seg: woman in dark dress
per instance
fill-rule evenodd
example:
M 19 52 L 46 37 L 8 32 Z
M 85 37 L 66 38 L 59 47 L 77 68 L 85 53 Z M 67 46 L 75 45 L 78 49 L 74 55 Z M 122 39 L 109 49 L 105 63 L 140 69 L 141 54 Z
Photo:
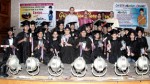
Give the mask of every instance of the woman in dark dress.
M 62 62 L 65 63 L 69 64 L 73 62 L 74 60 L 75 51 L 74 46 L 74 40 L 72 36 L 71 38 L 70 32 L 70 28 L 68 27 L 67 26 L 64 30 L 65 34 L 61 37 L 61 52 Z
M 18 57 L 21 63 L 25 63 L 27 58 L 31 56 L 31 44 L 29 40 L 30 40 L 29 37 L 29 28 L 30 22 L 26 20 L 22 22 L 22 26 L 24 30 L 23 31 L 23 32 L 18 33 L 18 35 L 16 37 L 17 42 L 17 46 L 19 49 Z
M 48 49 L 48 43 L 47 42 L 43 37 L 44 30 L 42 28 L 40 29 L 39 29 L 37 34 L 38 36 L 39 37 L 35 40 L 34 41 L 34 56 L 39 59 L 39 61 L 45 64 L 47 64 L 49 61 L 51 57 L 47 54 L 48 52 L 49 47 Z
M 83 28 L 80 30 L 80 34 L 79 37 L 76 41 L 77 54 L 76 57 L 76 59 L 78 55 L 79 57 L 81 52 L 80 49 L 82 45 L 82 52 L 81 56 L 83 56 L 83 57 L 88 65 L 89 64 L 92 62 L 91 59 L 91 52 L 92 52 L 91 48 L 92 50 L 91 46 L 92 42 L 91 41 L 86 35 L 87 34 L 85 28 Z

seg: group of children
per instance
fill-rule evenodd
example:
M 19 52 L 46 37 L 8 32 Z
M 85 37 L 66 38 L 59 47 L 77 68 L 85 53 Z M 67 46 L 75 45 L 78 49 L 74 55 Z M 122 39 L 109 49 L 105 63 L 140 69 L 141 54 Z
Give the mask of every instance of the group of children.
M 96 21 L 94 24 L 90 23 L 84 24 L 77 29 L 75 29 L 75 25 L 73 25 L 77 22 L 71 22 L 67 24 L 65 28 L 64 27 L 64 22 L 60 20 L 57 24 L 56 28 L 49 30 L 49 22 L 45 21 L 41 23 L 41 26 L 36 27 L 36 22 L 34 21 L 28 21 L 26 20 L 21 23 L 23 28 L 23 31 L 19 33 L 15 37 L 13 33 L 13 28 L 11 28 L 8 32 L 8 37 L 4 40 L 2 45 L 4 45 L 4 53 L 3 62 L 6 62 L 10 55 L 11 55 L 15 54 L 18 58 L 20 61 L 20 63 L 25 63 L 27 58 L 32 56 L 38 58 L 42 63 L 47 64 L 52 57 L 56 53 L 55 50 L 56 50 L 63 63 L 71 64 L 77 57 L 82 56 L 85 60 L 87 64 L 89 64 L 93 62 L 96 57 L 100 56 L 107 60 L 111 63 L 114 64 L 120 56 L 126 56 L 129 60 L 130 62 L 134 62 L 142 55 L 147 55 L 146 51 L 148 48 L 147 40 L 144 36 L 144 29 L 141 27 L 136 26 L 138 27 L 136 29 L 126 28 L 120 28 L 112 29 L 111 27 L 113 23 L 107 23 L 100 20 Z M 9 47 L 5 46 L 9 44 Z

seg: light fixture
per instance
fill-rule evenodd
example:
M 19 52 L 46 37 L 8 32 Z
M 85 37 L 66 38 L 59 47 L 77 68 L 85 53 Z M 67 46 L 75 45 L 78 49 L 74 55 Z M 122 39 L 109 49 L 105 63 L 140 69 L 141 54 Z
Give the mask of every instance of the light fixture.
M 130 65 L 126 57 L 125 56 L 121 56 L 121 58 L 120 56 L 115 64 L 115 73 L 118 75 L 127 75 L 127 74 L 129 71 L 129 67 Z
M 40 70 L 40 63 L 38 59 L 34 57 L 28 57 L 26 61 L 26 70 L 28 74 L 33 76 L 38 74 Z
M 59 56 L 58 57 L 58 53 L 55 51 L 57 54 L 52 57 L 48 64 L 48 71 L 50 75 L 55 76 L 60 76 L 62 74 L 64 67 L 62 62 Z
M 87 69 L 86 63 L 83 57 L 79 56 L 79 57 L 75 59 L 73 63 L 71 65 L 71 71 L 73 75 L 77 77 L 81 77 L 85 76 Z
M 135 70 L 138 75 L 144 75 L 148 73 L 149 71 L 149 61 L 147 57 L 146 56 L 143 56 L 139 57 L 137 61 L 135 63 Z
M 94 62 L 91 67 L 92 69 L 92 74 L 95 76 L 99 76 L 97 77 L 104 76 L 106 74 L 107 70 L 107 64 L 103 58 L 98 56 L 94 61 Z
M 21 67 L 20 63 L 19 65 L 19 60 L 16 55 L 10 55 L 9 60 L 8 58 L 6 65 L 8 66 L 8 70 L 11 74 L 15 74 L 14 75 L 19 73 L 20 70 L 22 70 Z

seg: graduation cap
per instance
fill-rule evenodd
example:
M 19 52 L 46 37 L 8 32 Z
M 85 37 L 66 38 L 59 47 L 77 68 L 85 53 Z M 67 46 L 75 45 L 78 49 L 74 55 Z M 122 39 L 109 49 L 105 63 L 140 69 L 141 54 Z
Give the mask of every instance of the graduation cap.
M 112 26 L 114 23 L 106 23 L 104 26 L 107 28 Z
M 30 25 L 30 21 L 26 20 L 21 22 L 22 25 L 21 26 L 23 27 L 27 25 L 29 26 Z
M 86 23 L 85 26 L 87 27 L 91 26 L 92 23 Z
M 144 28 L 139 26 L 136 27 L 136 32 L 141 31 L 143 33 L 144 32 Z
M 110 32 L 111 36 L 113 34 L 118 34 L 120 32 L 118 30 L 114 29 L 113 28 Z
M 61 25 L 59 24 L 64 24 L 64 21 L 62 20 L 58 20 L 57 22 L 57 26 Z
M 132 28 L 124 28 L 125 32 L 127 30 L 128 31 Z
M 79 32 L 83 32 L 81 31 L 86 30 L 86 25 L 84 24 L 82 25 L 78 28 Z
M 106 22 L 102 20 L 98 20 L 93 24 L 96 25 L 97 27 L 102 25 Z
M 128 35 L 131 35 L 129 34 L 134 33 L 135 36 L 137 34 L 135 30 L 133 29 L 129 29 L 129 31 Z
M 37 33 L 41 32 L 44 33 L 46 29 L 40 26 L 40 27 L 37 28 L 35 32 Z
M 41 26 L 45 26 L 45 25 L 49 26 L 50 22 L 43 21 L 41 24 Z
M 30 25 L 36 25 L 38 23 L 32 20 L 30 23 Z
M 14 30 L 14 26 L 12 27 L 11 27 L 7 30 L 10 31 L 14 32 L 15 28 Z
M 124 30 L 122 29 L 124 28 L 117 27 L 116 28 L 119 32 Z
M 101 34 L 101 31 L 96 30 L 92 32 L 93 35 L 97 34 Z
M 67 24 L 71 26 L 72 25 L 76 25 L 74 24 L 78 22 L 71 22 Z

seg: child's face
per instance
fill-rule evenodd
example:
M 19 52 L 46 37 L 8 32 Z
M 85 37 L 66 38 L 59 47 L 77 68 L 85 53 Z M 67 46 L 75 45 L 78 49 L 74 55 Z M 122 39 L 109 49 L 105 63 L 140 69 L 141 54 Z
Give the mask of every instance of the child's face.
M 75 29 L 75 25 L 70 25 L 71 30 L 72 29 Z
M 141 13 L 139 14 L 144 15 L 144 12 L 142 11 L 139 12 Z
M 39 32 L 38 35 L 39 38 L 42 38 L 43 37 L 43 33 L 41 32 Z
M 112 34 L 112 38 L 117 38 L 119 36 L 116 34 Z
M 100 37 L 99 33 L 97 33 L 94 35 L 96 39 L 99 39 Z
M 86 31 L 82 31 L 81 34 L 82 37 L 86 37 Z
M 64 24 L 60 24 L 59 27 L 61 29 L 65 28 L 64 27 Z
M 140 31 L 138 31 L 138 36 L 142 36 L 142 32 Z
M 65 29 L 65 34 L 68 34 L 66 35 L 70 34 L 70 30 L 69 29 Z
M 29 25 L 25 25 L 24 28 L 25 31 L 28 31 L 29 29 Z
M 10 36 L 14 33 L 12 31 L 8 31 L 8 35 Z
M 135 37 L 134 33 L 131 33 L 130 36 L 131 39 L 134 39 Z
M 30 25 L 31 30 L 35 30 L 35 25 Z
M 54 32 L 52 36 L 54 37 L 52 38 L 57 38 L 58 37 L 58 33 L 56 32 Z

